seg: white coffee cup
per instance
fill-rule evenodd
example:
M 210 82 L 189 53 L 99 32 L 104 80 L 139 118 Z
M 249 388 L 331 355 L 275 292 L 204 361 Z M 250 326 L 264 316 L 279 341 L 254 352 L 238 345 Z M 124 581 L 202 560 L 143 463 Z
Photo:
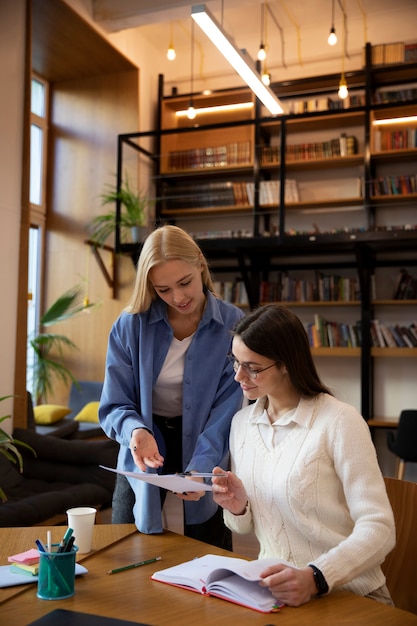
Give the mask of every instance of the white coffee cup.
M 93 530 L 95 522 L 95 518 L 97 510 L 92 507 L 75 507 L 66 511 L 68 520 L 68 527 L 73 529 L 74 541 L 75 545 L 78 546 L 78 554 L 85 554 L 90 552 L 92 548 L 92 542 Z

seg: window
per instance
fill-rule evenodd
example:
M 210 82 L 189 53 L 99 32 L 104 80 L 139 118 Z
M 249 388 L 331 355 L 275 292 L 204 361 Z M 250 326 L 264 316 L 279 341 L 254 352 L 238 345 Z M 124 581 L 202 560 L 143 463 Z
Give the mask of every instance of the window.
M 43 262 L 43 250 L 44 228 L 46 216 L 46 180 L 48 116 L 48 98 L 49 94 L 48 83 L 38 76 L 33 75 L 31 83 L 31 116 L 30 139 L 30 189 L 29 193 L 30 205 L 30 219 L 28 265 L 28 300 L 27 323 L 27 335 L 29 339 L 35 335 L 39 326 L 41 294 L 41 281 Z M 32 392 L 34 387 L 32 383 L 35 360 L 35 354 L 28 341 L 27 360 L 27 389 Z

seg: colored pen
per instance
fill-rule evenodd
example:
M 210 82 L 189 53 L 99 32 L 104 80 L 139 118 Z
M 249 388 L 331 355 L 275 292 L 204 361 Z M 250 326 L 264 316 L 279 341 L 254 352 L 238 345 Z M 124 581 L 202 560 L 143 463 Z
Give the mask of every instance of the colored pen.
M 154 558 L 143 561 L 133 564 L 107 571 L 107 574 L 113 574 L 128 570 L 135 568 L 152 563 L 159 561 L 163 557 L 158 557 Z
M 74 535 L 72 535 L 69 539 L 65 546 L 63 550 L 63 552 L 71 552 L 75 539 Z
M 64 536 L 59 545 L 57 552 L 60 553 L 65 551 L 65 549 L 66 545 L 73 533 L 73 529 L 72 528 L 68 528 L 64 535 Z

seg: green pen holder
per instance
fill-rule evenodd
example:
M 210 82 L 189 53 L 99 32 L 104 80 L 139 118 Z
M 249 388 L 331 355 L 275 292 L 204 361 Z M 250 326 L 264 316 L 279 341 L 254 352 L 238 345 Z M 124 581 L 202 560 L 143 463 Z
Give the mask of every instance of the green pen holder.
M 73 596 L 75 592 L 75 573 L 76 555 L 78 548 L 75 544 L 69 552 L 57 552 L 59 544 L 53 544 L 51 552 L 39 552 L 39 567 L 37 597 L 46 600 L 59 600 L 68 598 Z

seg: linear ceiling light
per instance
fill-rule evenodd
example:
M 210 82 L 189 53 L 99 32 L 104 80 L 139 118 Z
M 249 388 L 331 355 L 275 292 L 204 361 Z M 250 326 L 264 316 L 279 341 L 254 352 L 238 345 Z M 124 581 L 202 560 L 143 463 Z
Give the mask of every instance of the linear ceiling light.
M 387 118 L 375 120 L 371 123 L 374 125 L 393 125 L 401 123 L 413 123 L 417 122 L 417 116 L 403 116 L 405 117 L 391 118 Z
M 254 68 L 249 65 L 248 61 L 242 53 L 229 38 L 220 25 L 205 6 L 203 3 L 192 7 L 191 16 L 235 70 L 247 84 L 270 112 L 273 115 L 282 114 L 284 111 L 283 107 L 273 91 L 263 83 L 259 74 Z
M 227 105 L 220 105 L 216 106 L 195 108 L 195 112 L 197 115 L 222 112 L 227 112 L 241 110 L 253 108 L 254 104 L 253 102 L 243 102 L 239 103 Z M 187 115 L 187 110 L 179 110 L 174 113 L 178 117 L 183 117 Z

